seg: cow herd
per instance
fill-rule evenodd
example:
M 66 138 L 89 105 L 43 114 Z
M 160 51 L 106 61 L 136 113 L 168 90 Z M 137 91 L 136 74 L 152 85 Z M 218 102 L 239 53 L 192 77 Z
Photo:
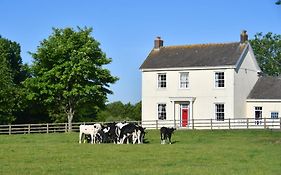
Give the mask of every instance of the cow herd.
M 141 126 L 135 123 L 120 122 L 118 123 L 112 122 L 114 123 L 108 123 L 104 124 L 96 123 L 92 125 L 80 125 L 79 130 L 80 128 L 79 139 L 79 143 L 88 143 L 95 144 L 106 143 L 123 144 L 125 143 L 140 144 L 144 143 L 145 135 L 146 134 L 145 130 L 146 129 Z M 173 128 L 161 127 L 160 132 L 161 144 L 165 144 L 167 140 L 171 145 L 171 136 L 173 133 L 175 129 Z

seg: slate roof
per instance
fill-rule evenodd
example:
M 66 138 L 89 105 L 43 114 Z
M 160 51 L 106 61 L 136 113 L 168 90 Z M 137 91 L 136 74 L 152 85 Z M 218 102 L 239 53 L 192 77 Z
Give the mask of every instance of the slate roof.
M 234 43 L 210 44 L 197 44 L 193 45 L 171 46 L 165 46 L 158 49 L 153 49 L 148 56 L 139 69 L 147 69 L 168 68 L 194 67 L 209 67 L 224 66 L 228 66 L 235 65 L 243 52 L 247 44 L 240 44 L 240 42 L 236 42 Z
M 248 99 L 281 99 L 281 77 L 271 77 L 265 76 L 267 77 L 260 77 L 259 79 L 250 93 L 248 97 Z

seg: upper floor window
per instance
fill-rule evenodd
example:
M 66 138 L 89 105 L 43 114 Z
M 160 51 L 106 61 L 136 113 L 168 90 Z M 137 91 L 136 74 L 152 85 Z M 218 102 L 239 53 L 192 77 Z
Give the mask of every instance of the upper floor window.
M 166 104 L 158 104 L 158 119 L 161 120 L 166 120 Z
M 225 87 L 225 85 L 224 72 L 215 72 L 215 86 L 216 88 L 221 87 Z
M 185 89 L 189 87 L 189 73 L 187 72 L 184 72 L 180 73 L 180 87 L 181 89 Z
M 215 104 L 215 116 L 217 121 L 224 121 L 225 114 L 224 111 L 224 104 Z
M 271 118 L 274 119 L 278 119 L 278 114 L 280 113 L 276 112 L 271 112 Z
M 166 74 L 164 73 L 160 73 L 162 74 L 158 74 L 158 88 L 166 88 L 167 84 Z
M 259 120 L 262 119 L 262 107 L 258 106 L 256 107 L 255 108 L 255 120 Z

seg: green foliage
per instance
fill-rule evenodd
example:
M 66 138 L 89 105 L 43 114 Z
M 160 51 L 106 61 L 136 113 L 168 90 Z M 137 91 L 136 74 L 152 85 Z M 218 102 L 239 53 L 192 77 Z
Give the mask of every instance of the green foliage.
M 27 76 L 27 72 L 25 69 L 28 65 L 22 65 L 22 60 L 20 56 L 20 45 L 17 43 L 4 38 L 0 37 L 0 64 L 1 62 L 0 69 L 0 124 L 12 123 L 17 118 L 19 113 L 24 109 L 25 103 L 24 97 L 25 95 L 24 90 L 21 83 Z
M 103 66 L 110 63 L 111 59 L 106 57 L 106 56 L 99 47 L 100 43 L 91 36 L 92 28 L 86 28 L 82 29 L 78 27 L 78 31 L 73 30 L 72 28 L 58 29 L 54 28 L 52 35 L 42 41 L 39 46 L 36 53 L 31 53 L 34 60 L 31 70 L 32 77 L 25 80 L 25 85 L 29 88 L 30 92 L 28 96 L 29 99 L 41 101 L 47 108 L 54 121 L 59 121 L 68 120 L 70 128 L 71 130 L 71 123 L 74 115 L 89 115 L 89 113 L 97 111 L 94 109 L 103 107 L 107 99 L 107 94 L 111 94 L 113 92 L 109 89 L 109 85 L 117 81 L 117 77 L 112 76 L 109 70 L 103 68 Z M 62 116 L 67 116 L 67 118 L 63 118 Z
M 216 174 L 263 175 L 280 174 L 281 132 L 268 130 L 218 130 L 212 131 L 208 130 L 176 130 L 172 138 L 175 144 L 160 145 L 159 130 L 148 130 L 146 137 L 147 143 L 140 145 L 134 145 L 98 144 L 94 145 L 88 144 L 78 144 L 78 137 L 79 133 L 14 135 L 0 135 L 0 151 L 1 163 L 0 174 L 75 174 L 105 174 L 109 175 L 134 174 L 151 174 L 155 175 L 162 174 L 190 174 L 203 175 Z
M 123 104 L 122 102 L 118 101 L 116 102 L 110 103 L 106 105 L 105 109 L 100 111 L 97 115 L 97 121 L 122 121 L 126 120 L 129 121 L 137 121 L 141 120 L 141 102 L 137 103 L 134 105 L 130 104 L 132 103 Z
M 258 33 L 256 34 L 254 39 L 250 40 L 250 43 L 254 51 L 255 55 L 260 67 L 261 67 L 262 72 L 268 75 L 277 76 L 281 74 L 281 35 L 273 34 L 270 32 L 264 35 L 262 33 Z
M 15 89 L 15 85 L 14 85 L 12 80 L 12 76 L 9 70 L 5 59 L 4 61 L 2 56 L 1 58 L 0 56 L 0 63 L 1 61 L 0 68 L 0 124 L 5 124 L 12 123 L 15 119 L 14 115 L 13 117 L 13 113 L 15 110 L 15 99 L 14 97 L 16 92 Z

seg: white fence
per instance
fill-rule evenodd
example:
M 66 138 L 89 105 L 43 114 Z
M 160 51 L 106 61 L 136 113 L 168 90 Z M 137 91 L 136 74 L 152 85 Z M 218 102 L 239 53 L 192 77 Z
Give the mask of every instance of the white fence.
M 187 122 L 185 122 L 174 120 L 160 120 L 138 121 L 129 121 L 137 123 L 141 125 L 147 129 L 158 129 L 163 126 L 170 127 L 174 127 L 180 129 L 208 129 L 212 130 L 217 129 L 281 129 L 281 118 L 279 119 L 264 118 L 261 120 L 256 120 L 252 118 L 241 118 L 239 119 L 224 119 L 223 121 L 219 121 L 212 119 L 193 119 Z M 68 132 L 68 123 L 46 123 L 44 124 L 26 124 L 4 125 L 0 125 L 0 134 L 20 134 L 41 133 L 51 133 Z M 84 124 L 92 124 L 95 122 L 80 122 L 78 123 L 72 123 L 72 131 L 77 132 L 79 131 L 79 125 Z M 107 122 L 101 123 L 104 124 Z
M 146 121 L 142 121 L 142 126 L 152 129 L 157 129 L 163 126 L 169 127 L 173 127 L 181 129 L 208 129 L 212 130 L 217 129 L 281 129 L 281 118 L 279 119 L 264 118 L 260 120 L 256 120 L 253 118 L 236 118 L 234 119 L 224 119 L 223 121 L 219 121 L 212 119 L 194 119 L 187 121 L 184 122 L 175 120 L 162 120 Z

